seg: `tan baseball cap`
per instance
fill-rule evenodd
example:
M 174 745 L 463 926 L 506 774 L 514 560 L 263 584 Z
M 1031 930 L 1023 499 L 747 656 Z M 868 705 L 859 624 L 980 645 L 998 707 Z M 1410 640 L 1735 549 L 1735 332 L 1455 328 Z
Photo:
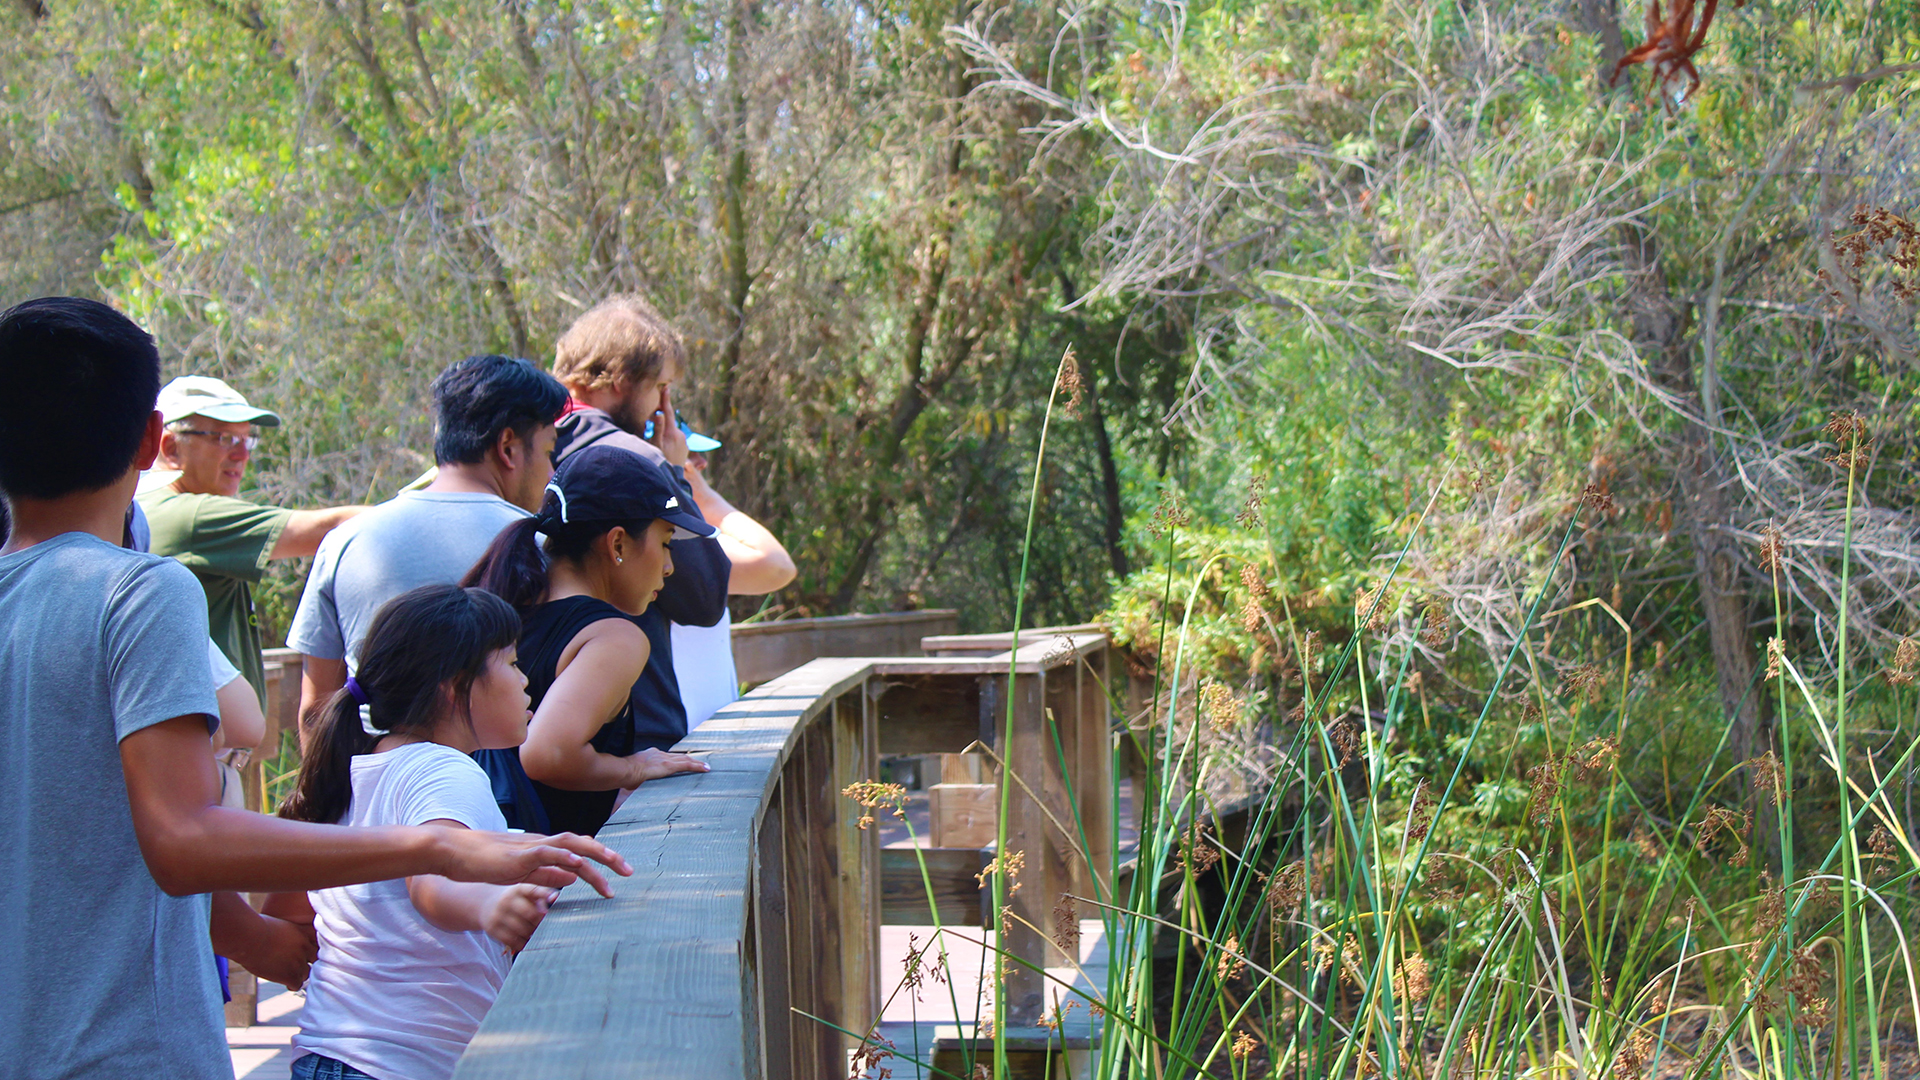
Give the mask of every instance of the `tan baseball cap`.
M 279 426 L 281 418 L 272 411 L 251 406 L 244 397 L 221 380 L 203 376 L 180 376 L 161 389 L 155 406 L 161 411 L 164 423 L 170 424 L 189 416 L 200 415 L 219 422 L 252 423 L 264 426 Z

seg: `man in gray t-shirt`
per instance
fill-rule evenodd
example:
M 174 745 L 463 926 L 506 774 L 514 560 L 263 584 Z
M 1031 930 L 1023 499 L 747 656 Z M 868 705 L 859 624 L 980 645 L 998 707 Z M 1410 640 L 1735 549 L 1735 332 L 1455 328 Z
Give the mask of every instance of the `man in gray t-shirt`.
M 349 675 L 358 669 L 358 648 L 381 605 L 420 585 L 458 582 L 505 527 L 532 514 L 494 494 L 430 489 L 405 492 L 333 531 L 321 544 L 287 637 L 288 646 L 311 658 L 345 661 Z
M 568 400 L 560 382 L 526 360 L 486 354 L 454 362 L 434 380 L 436 476 L 424 490 L 401 494 L 331 533 L 321 545 L 288 634 L 288 646 L 303 654 L 302 717 L 338 690 L 358 664 L 357 650 L 379 608 L 396 596 L 421 585 L 458 582 L 505 527 L 538 511 L 551 475 L 556 422 Z
M 209 938 L 209 895 L 169 896 L 142 868 L 120 758 L 120 740 L 174 718 L 201 714 L 213 729 L 219 707 L 208 675 L 206 598 L 193 574 L 171 559 L 118 548 L 91 534 L 71 532 L 0 557 L 0 632 L 9 642 L 0 676 L 7 749 L 0 756 L 0 795 L 8 804 L 43 808 L 38 821 L 7 814 L 0 842 L 0 1047 L 7 1047 L 7 1075 L 232 1077 L 230 1058 L 222 1036 L 221 1004 Z M 116 958 L 113 965 L 73 965 L 80 956 Z

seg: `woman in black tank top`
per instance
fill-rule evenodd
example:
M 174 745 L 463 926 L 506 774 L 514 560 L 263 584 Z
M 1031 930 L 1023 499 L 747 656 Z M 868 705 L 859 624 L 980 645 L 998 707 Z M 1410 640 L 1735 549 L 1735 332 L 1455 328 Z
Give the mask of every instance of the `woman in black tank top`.
M 688 510 L 666 471 L 629 450 L 596 446 L 568 457 L 549 485 L 540 515 L 505 528 L 464 581 L 502 596 L 519 609 L 524 627 L 517 651 L 534 712 L 525 743 L 515 751 L 485 751 L 482 759 L 510 825 L 530 831 L 593 834 L 608 820 L 621 790 L 676 773 L 706 771 L 706 765 L 689 756 L 656 749 L 636 750 L 631 695 L 650 654 L 648 638 L 631 617 L 647 609 L 673 567 L 667 544 L 676 535 L 710 535 L 713 529 Z

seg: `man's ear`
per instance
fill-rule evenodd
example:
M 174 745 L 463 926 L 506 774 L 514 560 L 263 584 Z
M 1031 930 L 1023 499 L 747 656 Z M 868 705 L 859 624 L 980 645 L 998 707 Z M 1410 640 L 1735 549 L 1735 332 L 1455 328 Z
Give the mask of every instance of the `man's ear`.
M 175 449 L 174 443 L 175 437 L 165 431 L 160 411 L 155 410 L 150 415 L 133 463 L 136 468 L 143 471 L 152 467 L 164 447 L 171 457 Z
M 525 466 L 529 446 L 510 425 L 503 428 L 496 437 L 492 452 L 497 457 L 497 462 L 502 468 L 511 471 Z

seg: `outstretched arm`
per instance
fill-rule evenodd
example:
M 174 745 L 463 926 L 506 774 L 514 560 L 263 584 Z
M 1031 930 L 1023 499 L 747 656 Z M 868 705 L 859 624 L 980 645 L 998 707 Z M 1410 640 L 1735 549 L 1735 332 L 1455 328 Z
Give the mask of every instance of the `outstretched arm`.
M 555 894 L 551 889 L 533 885 L 498 885 L 456 882 L 437 875 L 417 875 L 407 880 L 408 894 L 415 909 L 433 926 L 452 933 L 482 931 L 514 953 L 521 951 L 545 915 Z M 426 823 L 451 828 L 465 828 L 465 824 L 447 818 Z
M 775 536 L 755 519 L 740 511 L 708 484 L 705 478 L 704 460 L 697 456 L 689 461 L 687 477 L 695 499 L 705 520 L 719 531 L 716 538 L 730 561 L 729 593 L 735 595 L 764 595 L 785 587 L 796 577 L 796 567 L 788 552 Z M 680 545 L 676 544 L 676 562 Z
M 277 538 L 269 554 L 269 559 L 280 559 L 312 556 L 316 553 L 322 540 L 331 530 L 370 508 L 366 506 L 344 506 L 315 510 L 293 512 Z
M 565 663 L 529 725 L 527 737 L 520 749 L 520 762 L 529 777 L 562 790 L 599 791 L 636 787 L 646 780 L 678 772 L 707 771 L 707 765 L 688 755 L 649 750 L 626 757 L 601 753 L 590 744 L 595 733 L 626 704 L 651 652 L 646 634 L 630 620 L 610 618 L 588 625 L 569 643 L 574 655 Z
M 489 833 L 432 826 L 365 828 L 294 822 L 220 806 L 205 717 L 190 714 L 144 728 L 120 740 L 120 754 L 136 836 L 146 865 L 160 888 L 174 896 L 221 891 L 301 891 L 425 874 L 439 874 L 458 880 L 507 884 L 523 882 L 558 887 L 583 877 L 604 895 L 612 895 L 593 860 L 630 875 L 624 859 L 594 840 L 569 834 L 553 837 Z

